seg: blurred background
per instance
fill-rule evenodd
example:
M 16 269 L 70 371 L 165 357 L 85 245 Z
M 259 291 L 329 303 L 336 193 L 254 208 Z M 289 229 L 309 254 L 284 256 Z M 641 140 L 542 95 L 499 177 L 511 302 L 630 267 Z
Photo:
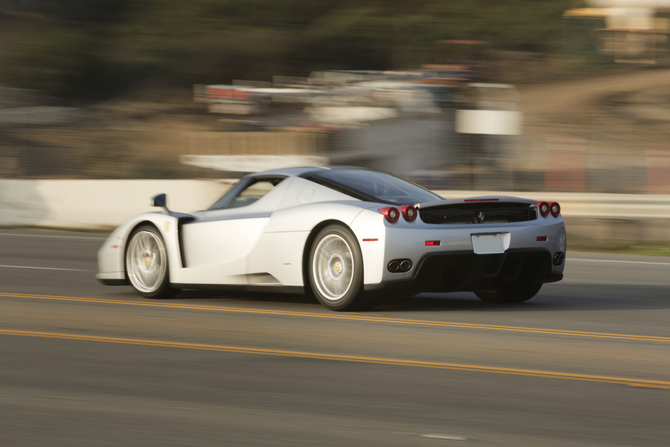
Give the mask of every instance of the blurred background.
M 366 166 L 391 172 L 437 190 L 574 192 L 579 193 L 670 194 L 670 0 L 418 0 L 414 1 L 196 0 L 184 1 L 68 0 L 0 0 L 0 177 L 7 179 L 149 179 L 236 178 L 246 172 L 291 165 L 330 164 Z

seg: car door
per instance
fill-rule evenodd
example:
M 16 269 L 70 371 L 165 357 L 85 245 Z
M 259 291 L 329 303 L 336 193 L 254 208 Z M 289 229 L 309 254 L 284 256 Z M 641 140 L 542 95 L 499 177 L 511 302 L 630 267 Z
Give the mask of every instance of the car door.
M 285 176 L 267 176 L 265 177 L 247 177 L 237 184 L 210 209 L 202 212 L 194 213 L 196 219 L 183 225 L 181 231 L 184 267 L 181 272 L 181 282 L 185 284 L 200 284 L 243 285 L 247 284 L 247 257 L 256 244 L 272 212 L 279 207 L 285 188 L 282 184 Z

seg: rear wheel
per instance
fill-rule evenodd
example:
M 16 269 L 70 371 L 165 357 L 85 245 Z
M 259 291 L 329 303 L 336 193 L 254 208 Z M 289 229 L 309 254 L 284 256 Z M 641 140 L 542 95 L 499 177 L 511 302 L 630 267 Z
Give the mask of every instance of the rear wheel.
M 312 292 L 321 304 L 332 310 L 343 311 L 368 309 L 374 307 L 375 302 L 363 293 L 363 262 L 360 248 L 354 236 L 349 229 L 341 225 L 330 225 L 319 232 L 314 241 L 310 250 L 308 274 Z
M 167 253 L 164 241 L 156 228 L 149 225 L 143 225 L 134 230 L 130 236 L 125 258 L 125 265 L 128 279 L 132 287 L 142 296 L 149 298 L 167 298 L 173 294 L 173 289 L 170 289 Z
M 514 284 L 508 285 L 495 289 L 484 291 L 476 292 L 477 297 L 486 302 L 493 303 L 515 303 L 527 301 L 532 298 L 538 293 L 542 286 L 540 282 L 539 284 Z

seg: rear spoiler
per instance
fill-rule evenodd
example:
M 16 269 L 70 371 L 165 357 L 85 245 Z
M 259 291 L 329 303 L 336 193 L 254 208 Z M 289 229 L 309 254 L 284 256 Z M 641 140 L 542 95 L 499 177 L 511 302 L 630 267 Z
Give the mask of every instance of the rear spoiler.
M 482 196 L 480 197 L 476 197 L 453 199 L 448 199 L 436 202 L 420 203 L 415 205 L 417 209 L 425 209 L 423 210 L 451 205 L 454 205 L 466 203 L 489 202 L 515 203 L 519 203 L 531 205 L 536 205 L 538 202 L 534 200 L 504 196 Z

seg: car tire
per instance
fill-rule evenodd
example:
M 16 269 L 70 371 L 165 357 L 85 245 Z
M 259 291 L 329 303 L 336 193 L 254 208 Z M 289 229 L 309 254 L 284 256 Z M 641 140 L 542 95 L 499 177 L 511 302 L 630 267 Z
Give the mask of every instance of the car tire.
M 125 258 L 125 268 L 128 281 L 138 294 L 147 298 L 167 298 L 173 295 L 174 291 L 170 286 L 169 279 L 169 270 L 166 245 L 158 230 L 153 225 L 144 225 L 134 229 L 129 238 Z
M 374 307 L 377 301 L 363 293 L 363 261 L 360 248 L 353 233 L 347 228 L 342 225 L 334 224 L 326 227 L 319 232 L 311 245 L 309 258 L 308 273 L 310 286 L 312 293 L 322 305 L 332 310 L 339 311 L 366 310 Z
M 514 284 L 508 285 L 495 289 L 477 292 L 475 293 L 477 297 L 486 302 L 491 303 L 517 303 L 526 301 L 534 297 L 538 293 L 543 284 L 539 283 L 537 284 Z

